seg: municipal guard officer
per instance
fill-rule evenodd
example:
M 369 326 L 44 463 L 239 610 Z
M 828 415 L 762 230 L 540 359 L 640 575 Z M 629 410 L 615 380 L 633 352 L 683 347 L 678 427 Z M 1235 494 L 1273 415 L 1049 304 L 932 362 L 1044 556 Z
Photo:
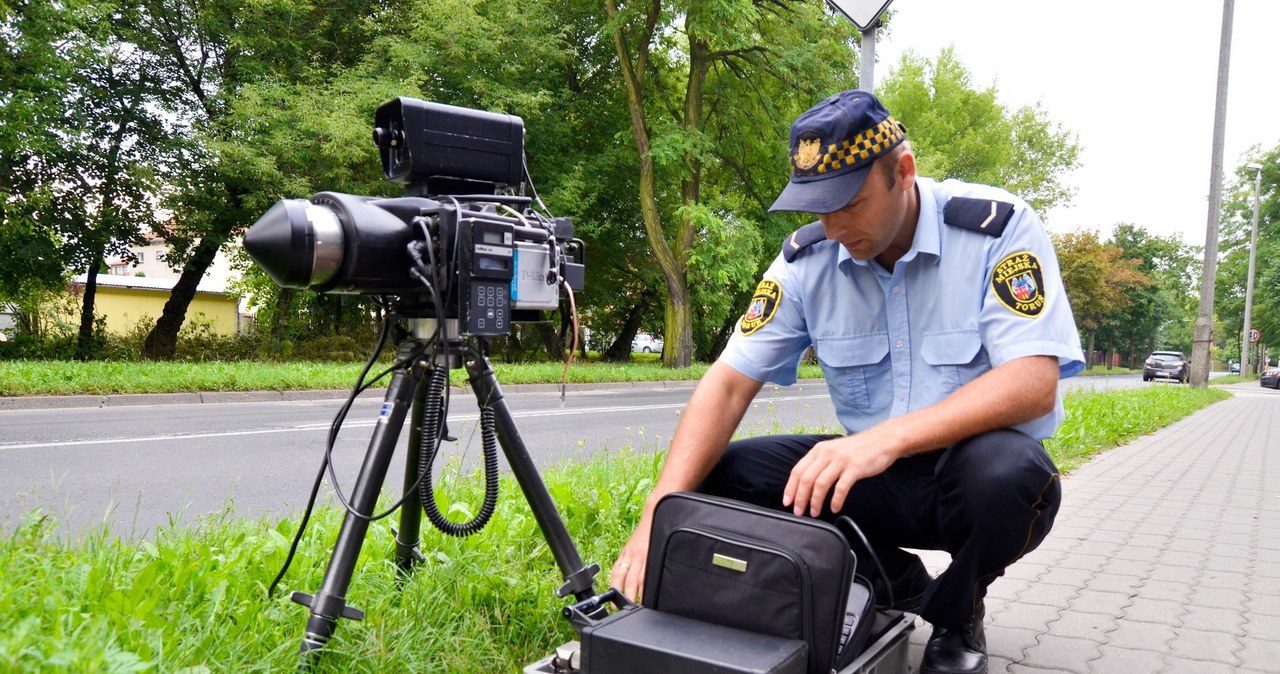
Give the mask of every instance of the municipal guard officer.
M 865 532 L 887 570 L 898 608 L 915 610 L 935 627 L 921 663 L 923 674 L 986 672 L 983 601 L 988 585 L 1047 535 L 1060 502 L 1059 474 L 1040 442 L 1052 435 L 1064 417 L 1057 381 L 1081 371 L 1084 359 L 1054 252 L 1037 215 L 1025 202 L 1000 188 L 918 177 L 905 130 L 869 92 L 851 90 L 826 99 L 800 116 L 791 128 L 791 180 L 770 210 L 812 212 L 818 220 L 792 233 L 760 282 L 727 347 L 693 392 L 641 521 L 612 568 L 611 583 L 635 599 L 642 588 L 653 506 L 668 492 L 694 489 L 816 517 L 851 516 Z M 743 414 L 765 381 L 788 386 L 796 381 L 799 360 L 813 346 L 846 436 L 768 436 L 728 443 Z M 947 550 L 953 562 L 934 580 L 918 558 L 901 548 Z

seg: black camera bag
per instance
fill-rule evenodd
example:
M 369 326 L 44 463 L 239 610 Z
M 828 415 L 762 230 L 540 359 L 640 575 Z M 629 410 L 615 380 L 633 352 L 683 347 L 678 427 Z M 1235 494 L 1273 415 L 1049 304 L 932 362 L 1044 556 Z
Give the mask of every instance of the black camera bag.
M 871 584 L 855 573 L 856 559 L 845 536 L 831 523 L 708 495 L 680 492 L 665 496 L 655 508 L 642 605 L 655 610 L 756 633 L 801 640 L 809 644 L 808 674 L 827 674 L 852 662 L 865 647 L 874 621 L 875 603 Z

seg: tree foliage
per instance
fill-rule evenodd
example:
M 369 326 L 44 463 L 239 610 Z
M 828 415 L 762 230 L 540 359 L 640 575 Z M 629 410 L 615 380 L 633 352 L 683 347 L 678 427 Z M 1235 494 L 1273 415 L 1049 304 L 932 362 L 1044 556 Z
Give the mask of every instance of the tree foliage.
M 1255 254 L 1255 271 L 1251 322 L 1261 333 L 1263 346 L 1280 344 L 1280 270 L 1273 262 L 1280 259 L 1280 145 L 1265 151 L 1255 147 L 1248 153 L 1235 173 L 1234 179 L 1224 192 L 1215 298 L 1215 312 L 1224 324 L 1226 351 L 1239 359 L 1239 351 L 1242 340 L 1244 305 L 1247 288 L 1248 264 L 1253 217 L 1256 172 L 1245 167 L 1250 163 L 1261 164 L 1261 187 L 1258 203 L 1258 233 Z
M 1063 279 L 1077 326 L 1086 335 L 1087 351 L 1092 352 L 1098 331 L 1111 324 L 1114 319 L 1134 304 L 1133 295 L 1154 282 L 1140 270 L 1140 261 L 1126 257 L 1126 252 L 1117 246 L 1103 243 L 1095 231 L 1077 231 L 1071 233 L 1051 235 L 1059 261 Z
M 958 60 L 951 49 L 944 49 L 933 62 L 908 52 L 882 85 L 880 95 L 887 108 L 907 127 L 920 174 L 941 179 L 953 178 L 1005 187 L 1041 212 L 1069 201 L 1073 193 L 1063 180 L 1078 166 L 1079 147 L 1073 135 L 1049 119 L 1047 112 L 1037 104 L 1010 111 L 999 100 L 995 86 L 979 89 L 973 85 L 969 71 Z
M 619 85 L 626 96 L 630 133 L 638 162 L 636 178 L 641 218 L 649 248 L 662 276 L 664 295 L 664 364 L 671 368 L 689 366 L 695 353 L 695 314 L 704 328 L 729 313 L 728 304 L 713 301 L 714 296 L 733 296 L 749 285 L 760 265 L 720 265 L 713 275 L 694 276 L 694 269 L 705 260 L 759 260 L 762 244 L 758 235 L 765 217 L 761 196 L 772 197 L 784 176 L 786 127 L 797 114 L 824 96 L 848 86 L 848 64 L 852 62 L 852 29 L 813 3 L 776 0 L 761 3 L 744 0 L 622 2 L 605 0 L 610 36 L 617 55 Z M 706 294 L 694 293 L 694 280 L 701 281 Z M 754 198 L 744 199 L 733 192 L 745 192 Z M 714 252 L 707 243 L 721 244 Z

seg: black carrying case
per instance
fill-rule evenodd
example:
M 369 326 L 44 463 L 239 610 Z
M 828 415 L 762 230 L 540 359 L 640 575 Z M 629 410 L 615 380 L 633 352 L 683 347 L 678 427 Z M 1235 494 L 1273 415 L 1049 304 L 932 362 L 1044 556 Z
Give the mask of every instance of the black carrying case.
M 656 611 L 631 604 L 599 621 L 585 619 L 582 630 L 581 672 L 592 674 L 806 674 L 808 663 L 808 645 L 802 641 L 752 633 Z
M 655 509 L 648 555 L 643 605 L 656 611 L 757 634 L 802 641 L 808 645 L 808 674 L 827 674 L 850 663 L 865 648 L 874 620 L 874 598 L 870 583 L 855 575 L 856 559 L 843 533 L 827 522 L 702 494 L 679 492 L 664 497 Z

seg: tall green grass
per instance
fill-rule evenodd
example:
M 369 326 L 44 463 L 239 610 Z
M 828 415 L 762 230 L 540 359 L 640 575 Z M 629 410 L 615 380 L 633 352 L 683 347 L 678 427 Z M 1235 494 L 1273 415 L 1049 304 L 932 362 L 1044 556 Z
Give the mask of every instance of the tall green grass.
M 242 521 L 230 510 L 192 526 L 168 526 L 145 540 L 118 540 L 102 530 L 78 540 L 68 540 L 49 517 L 32 512 L 0 546 L 0 672 L 275 672 L 295 670 L 307 610 L 286 599 L 291 590 L 312 592 L 319 587 L 343 513 L 335 508 L 318 510 L 279 595 L 269 599 L 265 591 L 286 556 L 297 519 Z M 367 613 L 364 622 L 343 620 L 319 663 L 319 672 L 517 672 L 575 634 L 558 615 L 565 602 L 553 596 L 561 575 L 513 478 L 506 476 L 495 516 L 485 530 L 466 540 L 446 537 L 426 527 L 423 533 L 424 562 L 408 580 L 399 581 L 393 561 L 393 518 L 371 525 L 347 600 Z M 570 463 L 545 472 L 545 482 L 585 560 L 606 568 L 596 581 L 599 590 L 607 583 L 607 568 L 634 525 L 663 459 L 656 447 L 638 447 Z M 1048 447 L 1061 468 L 1074 467 L 1096 453 L 1163 426 L 1230 394 L 1173 386 L 1156 386 L 1133 390 L 1075 393 L 1066 398 L 1067 421 Z M 437 495 L 443 510 L 461 521 L 481 502 L 482 479 L 446 471 Z
M 348 362 L 323 363 L 318 362 L 262 363 L 246 361 L 207 362 L 39 361 L 0 361 L 0 396 L 160 393 L 219 391 L 350 389 L 364 364 Z M 589 383 L 694 380 L 699 379 L 709 366 L 700 364 L 677 370 L 663 368 L 656 358 L 627 363 L 589 362 L 575 361 L 568 369 L 567 378 L 570 383 Z M 561 382 L 565 367 L 560 363 L 498 363 L 493 366 L 503 385 Z M 821 370 L 815 365 L 804 365 L 801 370 L 802 378 L 821 377 Z M 466 385 L 465 371 L 455 370 L 450 373 L 453 385 Z M 375 375 L 385 368 L 384 364 L 370 372 Z

